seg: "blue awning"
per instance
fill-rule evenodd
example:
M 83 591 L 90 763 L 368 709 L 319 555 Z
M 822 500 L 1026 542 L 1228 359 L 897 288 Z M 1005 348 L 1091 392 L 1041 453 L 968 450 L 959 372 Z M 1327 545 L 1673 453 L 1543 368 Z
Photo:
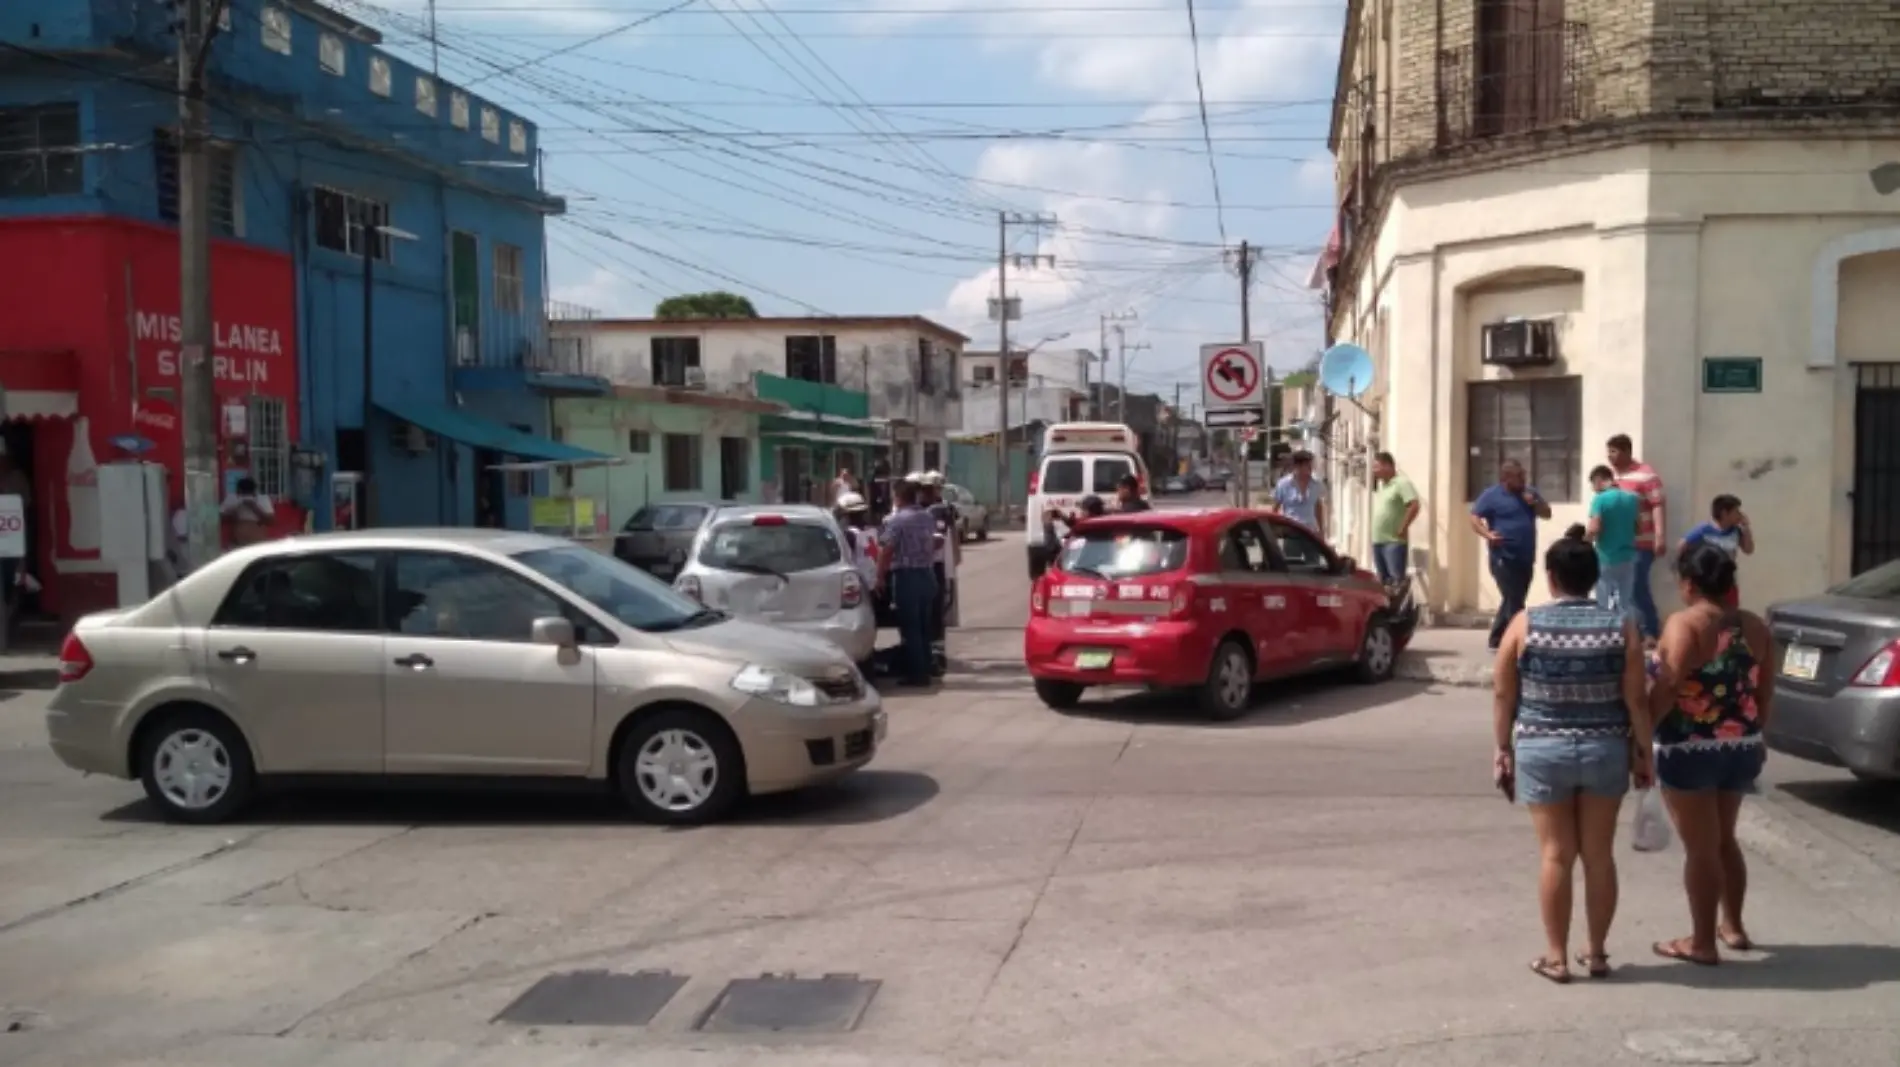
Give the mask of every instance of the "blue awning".
M 575 447 L 518 430 L 513 427 L 466 412 L 439 405 L 422 403 L 379 404 L 378 407 L 388 414 L 430 432 L 475 448 L 483 448 L 529 460 L 560 463 L 608 460 L 612 458 L 601 453 Z

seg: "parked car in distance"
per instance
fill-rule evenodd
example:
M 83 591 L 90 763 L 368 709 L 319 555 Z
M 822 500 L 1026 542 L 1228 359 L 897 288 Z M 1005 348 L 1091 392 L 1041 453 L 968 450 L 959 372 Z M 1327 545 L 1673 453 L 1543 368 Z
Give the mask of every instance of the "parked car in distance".
M 685 562 L 694 537 L 713 512 L 732 503 L 707 500 L 650 503 L 642 507 L 631 516 L 615 540 L 614 553 L 617 557 L 662 579 L 671 580 Z
M 744 619 L 822 639 L 859 664 L 869 660 L 876 645 L 876 619 L 862 575 L 850 557 L 842 531 L 830 513 L 812 504 L 739 505 L 720 509 L 699 531 L 674 587 L 696 601 Z
M 1224 473 L 1216 472 L 1205 477 L 1202 489 L 1209 491 L 1227 491 L 1229 483 L 1229 476 Z
M 1771 605 L 1766 616 L 1778 650 L 1773 709 L 1766 728 L 1766 741 L 1773 750 L 1826 765 L 1843 767 L 1864 780 L 1900 780 L 1900 559 L 1858 575 L 1818 596 Z
M 314 776 L 565 778 L 601 782 L 655 822 L 695 824 L 716 820 L 743 796 L 787 790 L 839 776 L 870 762 L 887 729 L 879 699 L 849 659 L 827 644 L 711 610 L 617 559 L 562 539 L 487 529 L 374 529 L 276 540 L 226 553 L 144 605 L 82 617 L 60 650 L 60 682 L 46 716 L 50 745 L 61 762 L 78 771 L 141 780 L 153 804 L 174 821 L 215 824 L 240 814 L 263 781 Z
M 1204 476 L 1198 472 L 1190 472 L 1183 476 L 1187 484 L 1189 491 L 1200 491 L 1206 488 L 1206 480 Z
M 990 517 L 986 506 L 965 488 L 954 484 L 946 484 L 943 488 L 945 499 L 955 507 L 958 515 L 958 535 L 960 541 L 988 541 L 990 534 Z
M 1416 616 L 1394 617 L 1388 594 L 1372 574 L 1332 552 L 1315 532 L 1281 516 L 1225 508 L 1153 511 L 1085 520 L 1077 526 L 1050 569 L 1033 587 L 1024 655 L 1039 697 L 1052 708 L 1068 708 L 1094 685 L 1141 685 L 1195 689 L 1204 714 L 1217 721 L 1244 715 L 1254 686 L 1262 681 L 1347 665 L 1366 683 L 1386 680 L 1416 624 Z
M 1191 491 L 1193 487 L 1186 477 L 1177 475 L 1167 478 L 1162 484 L 1162 493 L 1169 495 L 1176 495 L 1185 494 Z

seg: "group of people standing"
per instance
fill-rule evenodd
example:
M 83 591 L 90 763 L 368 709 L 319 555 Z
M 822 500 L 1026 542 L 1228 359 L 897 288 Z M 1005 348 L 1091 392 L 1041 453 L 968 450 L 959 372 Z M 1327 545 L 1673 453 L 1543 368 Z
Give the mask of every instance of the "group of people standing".
M 874 609 L 891 617 L 900 633 L 900 644 L 882 661 L 902 686 L 925 687 L 947 670 L 946 638 L 948 619 L 955 603 L 956 573 L 962 555 L 956 507 L 943 497 L 944 475 L 935 471 L 913 472 L 892 486 L 894 509 L 880 521 L 849 471 L 841 471 L 833 484 L 834 512 L 846 534 L 854 560 L 872 590 Z
M 1736 554 L 1753 552 L 1753 536 L 1736 497 L 1715 498 L 1711 521 L 1698 525 L 1677 547 L 1674 571 L 1683 609 L 1659 621 L 1648 572 L 1662 552 L 1664 489 L 1654 470 L 1634 459 L 1629 438 L 1619 434 L 1608 441 L 1609 463 L 1594 469 L 1588 523 L 1573 525 L 1542 557 L 1551 600 L 1526 610 L 1523 606 L 1534 572 L 1537 521 L 1550 515 L 1549 505 L 1512 460 L 1472 506 L 1470 521 L 1489 545 L 1491 568 L 1503 601 L 1490 638 L 1495 651 L 1493 776 L 1507 797 L 1527 804 L 1541 845 L 1540 904 L 1548 945 L 1531 970 L 1552 982 L 1570 982 L 1573 962 L 1594 978 L 1610 974 L 1607 940 L 1619 894 L 1613 846 L 1622 802 L 1630 789 L 1657 788 L 1685 850 L 1684 880 L 1691 934 L 1651 945 L 1657 956 L 1704 966 L 1720 963 L 1721 947 L 1744 952 L 1754 947 L 1742 918 L 1748 868 L 1734 834 L 1741 802 L 1754 788 L 1767 754 L 1761 733 L 1771 713 L 1773 690 L 1772 644 L 1766 623 L 1737 606 Z M 1584 872 L 1587 939 L 1581 954 L 1569 956 L 1573 870 L 1580 861 Z

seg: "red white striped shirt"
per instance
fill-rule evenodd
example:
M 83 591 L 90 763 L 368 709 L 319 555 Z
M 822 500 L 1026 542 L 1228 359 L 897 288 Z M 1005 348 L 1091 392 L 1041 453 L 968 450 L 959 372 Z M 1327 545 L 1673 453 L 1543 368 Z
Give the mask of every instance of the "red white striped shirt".
M 1659 475 L 1646 463 L 1634 463 L 1628 469 L 1617 472 L 1616 485 L 1637 495 L 1641 503 L 1635 547 L 1640 551 L 1657 552 L 1659 543 L 1658 523 L 1665 505 L 1664 487 Z

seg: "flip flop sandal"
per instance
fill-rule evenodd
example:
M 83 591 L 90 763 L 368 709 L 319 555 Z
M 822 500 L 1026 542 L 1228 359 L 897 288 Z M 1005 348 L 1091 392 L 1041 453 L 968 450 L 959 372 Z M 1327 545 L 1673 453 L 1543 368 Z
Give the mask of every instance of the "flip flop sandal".
M 1677 942 L 1657 942 L 1652 945 L 1653 952 L 1660 957 L 1712 968 L 1720 963 L 1720 958 L 1705 958 L 1692 955 Z
M 1749 937 L 1744 934 L 1722 933 L 1718 935 L 1723 943 L 1732 950 L 1746 952 L 1755 950 L 1755 945 Z
M 1576 957 L 1576 963 L 1585 968 L 1590 979 L 1604 979 L 1609 977 L 1611 973 L 1608 954 L 1602 954 L 1594 955 L 1580 952 Z
M 1532 972 L 1543 978 L 1556 984 L 1568 984 L 1572 977 L 1561 959 L 1539 958 L 1531 962 L 1529 966 Z

